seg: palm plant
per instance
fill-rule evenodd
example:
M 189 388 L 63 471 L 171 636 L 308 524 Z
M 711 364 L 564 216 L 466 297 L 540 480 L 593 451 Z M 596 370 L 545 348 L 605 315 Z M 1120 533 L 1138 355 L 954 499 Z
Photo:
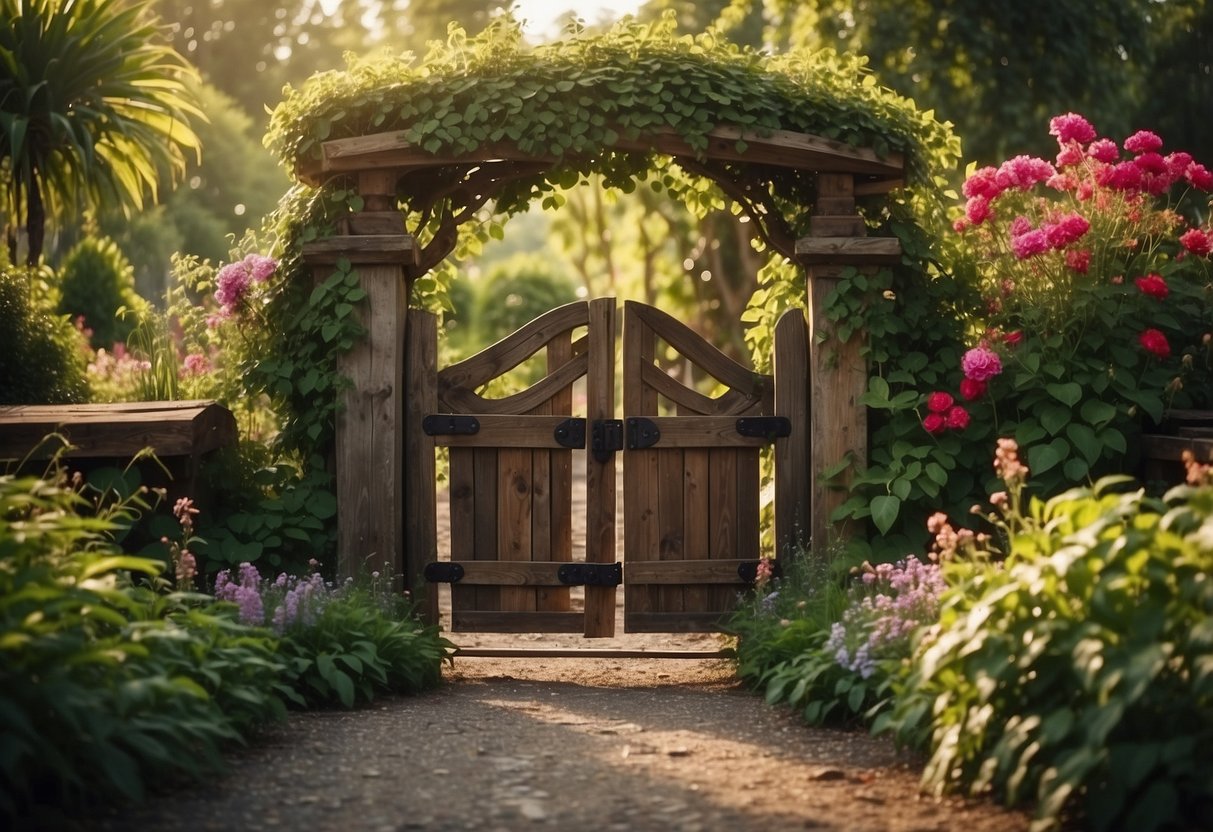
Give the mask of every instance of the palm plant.
M 202 116 L 186 83 L 196 74 L 183 57 L 162 41 L 148 0 L 0 0 L 0 161 L 5 167 L 4 193 L 9 259 L 17 262 L 17 230 L 24 224 L 28 237 L 27 264 L 36 265 L 42 254 L 46 220 L 103 205 L 119 205 L 127 212 L 140 209 L 149 195 L 154 201 L 161 181 L 179 178 L 185 170 L 185 152 L 199 150 L 199 142 L 187 119 Z

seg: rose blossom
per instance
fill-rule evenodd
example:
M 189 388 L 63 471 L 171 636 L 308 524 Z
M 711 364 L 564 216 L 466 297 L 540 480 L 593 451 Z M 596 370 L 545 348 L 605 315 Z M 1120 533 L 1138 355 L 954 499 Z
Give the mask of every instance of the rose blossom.
M 1005 334 L 1002 338 L 1003 342 L 1009 346 L 1016 346 L 1022 341 L 1023 335 L 1022 330 L 1016 330 Z
M 1090 157 L 1095 160 L 1106 164 L 1114 162 L 1119 158 L 1119 149 L 1114 141 L 1106 138 L 1102 138 L 1092 143 L 1088 148 L 1087 152 Z
M 1192 186 L 1205 191 L 1213 190 L 1213 174 L 1204 165 L 1193 162 L 1188 167 L 1184 175 L 1187 180 Z
M 1049 243 L 1055 249 L 1062 249 L 1081 238 L 1090 228 L 1090 222 L 1080 214 L 1074 213 L 1060 218 L 1057 222 L 1043 228 Z
M 969 425 L 970 417 L 967 411 L 961 405 L 955 405 L 949 409 L 945 416 L 945 423 L 948 428 L 952 429 L 963 430 Z
M 1011 238 L 1011 247 L 1016 257 L 1021 260 L 1029 258 L 1049 250 L 1050 246 L 1046 232 L 1041 229 L 1033 229 L 1022 234 Z
M 1004 162 L 999 168 L 996 177 L 997 184 L 1004 190 L 1011 187 L 1015 187 L 1026 191 L 1036 184 L 1046 181 L 1056 173 L 1054 167 L 1043 159 L 1021 155 Z
M 1092 255 L 1089 250 L 1084 249 L 1082 250 L 1070 250 L 1065 253 L 1065 262 L 1068 267 L 1081 274 L 1086 274 L 1089 269 Z
M 1192 228 L 1179 237 L 1179 241 L 1186 250 L 1198 256 L 1208 256 L 1213 250 L 1213 237 L 1207 232 L 1198 228 Z
M 986 197 L 980 196 L 975 196 L 968 200 L 966 206 L 966 218 L 972 225 L 979 225 L 993 215 L 989 201 Z
M 937 413 L 943 413 L 953 406 L 954 400 L 952 396 L 945 392 L 932 392 L 927 399 L 927 405 L 930 412 Z
M 1002 372 L 1002 364 L 998 354 L 984 347 L 977 347 L 967 351 L 962 358 L 961 364 L 965 377 L 977 381 L 988 381 Z
M 1142 293 L 1160 300 L 1165 299 L 1169 293 L 1169 287 L 1163 278 L 1158 273 L 1152 273 L 1145 276 L 1136 278 L 1134 282 Z
M 987 382 L 968 378 L 963 378 L 959 385 L 959 390 L 963 398 L 967 401 L 972 401 L 977 399 L 984 395 L 988 386 Z
M 1072 112 L 1051 118 L 1049 125 L 1049 133 L 1057 138 L 1059 144 L 1074 142 L 1085 144 L 1092 141 L 1096 136 L 1096 132 L 1093 126 L 1082 116 Z
M 923 427 L 930 435 L 937 435 L 946 430 L 946 425 L 944 416 L 938 413 L 931 412 L 923 420 Z
M 1163 143 L 1161 138 L 1156 134 L 1147 130 L 1141 130 L 1126 139 L 1124 143 L 1124 147 L 1126 151 L 1137 154 L 1156 151 L 1161 148 Z
M 1171 353 L 1171 348 L 1164 334 L 1159 330 L 1152 328 L 1148 328 L 1139 335 L 1139 342 L 1146 351 L 1161 359 L 1167 358 Z
M 974 172 L 963 184 L 962 191 L 966 198 L 982 197 L 988 200 L 992 200 L 998 197 L 1003 189 L 997 184 L 997 169 L 990 167 L 985 167 Z

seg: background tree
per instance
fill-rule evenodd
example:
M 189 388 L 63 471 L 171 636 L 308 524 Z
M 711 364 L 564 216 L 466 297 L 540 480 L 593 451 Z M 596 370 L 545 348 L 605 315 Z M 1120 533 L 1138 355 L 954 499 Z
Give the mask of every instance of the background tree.
M 124 3 L 101 0 L 0 0 L 0 160 L 11 167 L 4 200 L 10 260 L 17 260 L 18 227 L 26 227 L 28 240 L 27 264 L 34 265 L 41 259 L 47 216 L 61 218 L 81 209 L 115 204 L 128 210 L 142 208 L 149 193 L 154 199 L 162 182 L 184 173 L 186 152 L 199 150 L 189 119 L 200 115 L 185 86 L 193 71 L 180 55 L 160 41 L 146 0 Z

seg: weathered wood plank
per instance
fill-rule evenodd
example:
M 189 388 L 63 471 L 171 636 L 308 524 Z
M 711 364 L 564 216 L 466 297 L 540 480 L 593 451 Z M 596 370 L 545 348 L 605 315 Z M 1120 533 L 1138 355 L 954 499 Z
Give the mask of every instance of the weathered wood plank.
M 628 628 L 630 632 L 721 632 L 726 614 L 719 612 L 634 612 L 628 616 Z
M 719 126 L 708 133 L 708 147 L 702 151 L 691 148 L 672 128 L 660 127 L 632 140 L 621 133 L 612 147 L 626 151 L 657 151 L 671 155 L 745 162 L 819 171 L 841 171 L 890 177 L 903 175 L 904 159 L 900 154 L 891 153 L 883 157 L 868 148 L 856 148 L 841 142 L 810 134 L 779 130 L 761 133 L 730 126 Z M 467 162 L 471 159 L 485 160 L 554 162 L 552 155 L 523 153 L 512 144 L 503 142 L 483 146 L 474 154 L 433 154 L 409 142 L 405 130 L 333 140 L 323 143 L 323 160 L 319 164 L 305 163 L 298 172 L 308 181 L 317 181 L 326 173 L 357 171 L 375 167 L 376 158 L 387 157 L 393 167 L 433 167 Z M 738 150 L 739 141 L 744 142 L 744 149 Z
M 405 461 L 403 467 L 405 497 L 403 527 L 405 535 L 404 570 L 401 577 L 404 588 L 412 589 L 421 606 L 419 611 L 428 623 L 438 623 L 438 588 L 425 586 L 423 575 L 425 564 L 437 558 L 437 506 L 435 450 L 434 441 L 421 430 L 421 419 L 436 406 L 437 340 L 437 317 L 423 310 L 410 310 L 407 321 L 405 357 L 405 394 L 403 424 Z
M 543 453 L 547 460 L 549 500 L 548 514 L 549 560 L 556 562 L 572 561 L 572 451 L 564 449 Z M 570 331 L 554 337 L 547 347 L 547 369 L 549 373 L 572 361 L 574 357 Z M 568 588 L 556 590 L 538 590 L 537 608 L 542 611 L 571 611 L 571 594 Z M 550 414 L 557 418 L 568 418 L 572 412 L 572 389 L 570 385 L 554 396 L 547 405 Z
M 360 265 L 368 264 L 396 265 L 415 268 L 419 262 L 419 248 L 414 237 L 408 234 L 372 234 L 362 235 L 340 236 L 304 244 L 304 256 L 309 264 L 332 265 L 343 259 L 351 260 Z
M 527 415 L 481 414 L 455 414 L 460 415 L 474 415 L 480 425 L 479 432 L 471 435 L 437 435 L 432 438 L 437 445 L 455 448 L 484 447 L 497 447 L 501 446 L 556 449 L 564 448 L 555 436 L 556 429 L 570 417 L 566 415 Z
M 649 418 L 660 432 L 660 439 L 655 447 L 662 449 L 673 448 L 718 447 L 757 448 L 771 444 L 765 438 L 743 436 L 736 431 L 737 416 L 654 416 Z
M 576 632 L 582 627 L 583 613 L 571 612 L 521 612 L 499 611 L 475 611 L 452 614 L 452 629 L 461 632 L 534 633 L 559 633 Z
M 809 389 L 809 344 L 803 309 L 790 309 L 782 315 L 776 325 L 774 364 L 775 390 L 775 413 L 792 421 L 791 436 L 776 440 L 774 446 L 775 508 L 775 557 L 783 557 L 808 544 L 810 532 L 810 495 L 811 445 Z
M 588 365 L 586 356 L 579 356 L 525 390 L 511 395 L 496 399 L 482 397 L 469 387 L 451 385 L 440 373 L 439 380 L 439 404 L 447 412 L 459 412 L 479 414 L 519 414 L 531 411 L 554 396 L 585 374 Z
M 515 587 L 568 587 L 559 580 L 557 574 L 562 564 L 558 562 L 533 560 L 529 561 L 521 560 L 483 561 L 459 558 L 459 550 L 452 552 L 452 562 L 460 564 L 464 570 L 464 576 L 452 586 L 457 587 L 490 586 Z
M 458 658 L 570 658 L 597 659 L 684 659 L 689 660 L 730 659 L 735 657 L 736 651 L 730 647 L 717 650 L 692 650 L 588 648 L 527 648 L 457 647 L 455 654 Z
M 760 452 L 756 449 L 740 449 L 736 451 L 737 465 L 737 511 L 736 515 L 737 543 L 735 556 L 744 559 L 758 559 L 761 549 L 760 509 L 761 489 Z
M 729 415 L 742 415 L 751 411 L 757 403 L 761 401 L 761 396 L 730 389 L 713 399 L 687 387 L 652 364 L 646 364 L 639 368 L 643 382 L 676 406 L 680 415 L 706 415 L 710 416 Z M 630 372 L 636 372 L 637 368 L 629 368 Z
M 714 449 L 709 452 L 710 478 L 709 495 L 710 517 L 710 558 L 729 560 L 738 558 L 738 520 L 737 515 L 738 493 L 738 478 L 737 451 L 729 449 Z M 726 588 L 713 588 L 708 594 L 708 610 L 726 610 L 731 604 L 733 592 Z
M 815 237 L 843 237 L 854 238 L 866 236 L 866 226 L 862 218 L 854 215 L 846 216 L 813 215 L 810 219 L 810 226 L 809 233 Z
M 858 265 L 893 264 L 900 262 L 902 253 L 899 239 L 887 237 L 807 237 L 796 240 L 795 253 L 800 262 L 808 264 L 821 263 Z
M 615 302 L 612 297 L 588 302 L 587 379 L 587 416 L 589 420 L 614 418 L 615 347 Z M 587 453 L 587 519 L 585 560 L 591 563 L 615 563 L 616 454 L 611 454 L 604 462 Z M 615 632 L 615 587 L 591 587 L 585 588 L 585 609 L 584 632 L 587 637 L 611 637 Z
M 475 530 L 472 557 L 480 561 L 496 561 L 498 557 L 499 524 L 498 519 L 498 453 L 496 449 L 474 449 L 475 484 L 474 523 Z M 495 587 L 480 587 L 475 590 L 474 598 L 477 610 L 498 610 L 501 605 L 500 589 Z
M 659 484 L 658 453 L 653 450 L 629 450 L 624 457 L 624 549 L 628 562 L 660 560 L 660 532 L 658 527 L 657 498 Z M 623 365 L 626 369 L 623 384 L 624 413 L 628 417 L 655 416 L 657 412 L 657 398 L 655 392 L 645 384 L 638 368 L 653 363 L 656 340 L 653 330 L 639 313 L 641 304 L 626 302 L 624 313 L 624 330 Z M 663 598 L 659 588 L 625 584 L 625 630 L 630 631 L 630 617 L 635 612 L 662 609 Z
M 453 558 L 455 552 L 470 553 L 472 558 L 479 558 L 477 536 L 484 531 L 482 518 L 478 518 L 476 492 L 476 453 L 485 454 L 489 452 L 462 448 L 450 450 L 449 464 L 450 544 L 451 551 L 447 555 Z M 452 609 L 456 613 L 479 608 L 477 597 L 478 590 L 474 587 L 455 584 L 450 588 Z
M 684 324 L 661 310 L 628 300 L 625 304 L 625 316 L 630 309 L 632 315 L 683 356 L 726 386 L 750 396 L 762 396 L 769 388 L 769 378 L 734 361 L 718 350 Z M 629 411 L 628 415 L 637 415 Z
M 531 561 L 533 547 L 531 519 L 533 487 L 531 451 L 523 449 L 501 448 L 498 452 L 498 514 L 499 520 L 498 561 Z M 506 611 L 534 611 L 536 600 L 535 590 L 506 587 L 501 590 L 501 610 Z
M 237 443 L 237 425 L 230 411 L 215 402 L 194 400 L 186 402 L 142 402 L 105 405 L 25 405 L 0 407 L 0 458 L 21 459 L 35 449 L 47 434 L 59 432 L 75 446 L 65 454 L 69 457 L 130 457 L 147 447 L 154 448 L 159 457 L 199 455 Z M 55 442 L 36 453 L 39 458 L 50 456 L 62 446 Z
M 739 575 L 738 569 L 745 564 L 754 562 L 755 558 L 749 559 L 731 558 L 709 559 L 707 551 L 693 552 L 688 550 L 687 554 L 693 557 L 656 561 L 628 561 L 625 570 L 625 582 L 643 584 L 747 584 Z
M 660 562 L 681 560 L 684 556 L 684 533 L 683 496 L 677 486 L 680 482 L 684 468 L 682 450 L 674 449 L 658 451 L 658 465 L 656 498 L 658 542 Z M 684 609 L 686 591 L 680 586 L 662 587 L 662 610 L 677 611 Z

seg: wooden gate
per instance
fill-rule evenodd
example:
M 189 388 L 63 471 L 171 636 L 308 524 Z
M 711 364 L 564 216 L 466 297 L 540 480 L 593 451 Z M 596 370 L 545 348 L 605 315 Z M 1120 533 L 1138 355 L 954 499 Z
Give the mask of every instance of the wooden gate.
M 754 575 L 759 557 L 760 448 L 777 442 L 777 482 L 808 482 L 791 467 L 801 467 L 808 418 L 802 314 L 780 330 L 801 333 L 786 351 L 794 371 L 780 374 L 783 395 L 776 395 L 775 377 L 755 373 L 732 361 L 680 322 L 652 307 L 630 301 L 624 305 L 623 419 L 615 418 L 615 300 L 605 299 L 569 304 L 544 315 L 477 355 L 435 373 L 432 359 L 437 328 L 431 314 L 413 311 L 408 328 L 410 363 L 407 449 L 417 459 L 432 459 L 437 444 L 450 448 L 451 560 L 426 564 L 426 581 L 452 584 L 452 631 L 505 632 L 583 632 L 588 638 L 614 635 L 616 586 L 625 584 L 624 627 L 629 632 L 713 631 Z M 483 386 L 542 351 L 547 358 L 544 377 L 524 391 L 498 399 L 482 396 Z M 572 547 L 572 453 L 585 453 L 587 510 L 585 552 L 577 559 Z M 432 465 L 410 465 L 406 520 L 421 524 L 434 510 Z M 713 379 L 725 392 L 709 397 L 678 381 L 657 365 L 658 354 L 674 353 Z M 624 540 L 622 564 L 615 559 L 616 453 L 623 453 Z M 574 408 L 573 384 L 585 378 L 585 404 Z M 807 488 L 793 501 L 801 521 L 807 519 Z M 569 587 L 584 586 L 584 610 L 575 610 Z M 787 413 L 775 414 L 776 401 L 786 404 Z

